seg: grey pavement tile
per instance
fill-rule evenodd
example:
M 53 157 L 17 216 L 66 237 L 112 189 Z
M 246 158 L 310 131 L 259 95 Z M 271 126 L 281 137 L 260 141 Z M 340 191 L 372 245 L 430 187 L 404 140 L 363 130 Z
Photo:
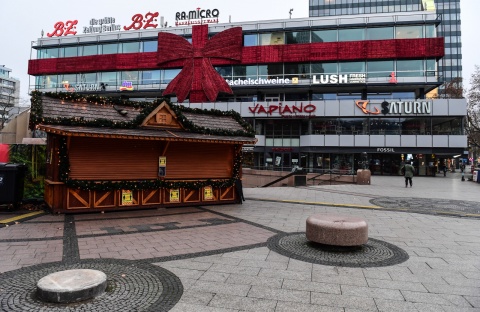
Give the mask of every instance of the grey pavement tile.
M 190 287 L 190 291 L 204 292 L 208 292 L 216 294 L 226 294 L 240 296 L 246 296 L 249 291 L 251 287 L 250 285 L 238 285 L 225 283 L 221 283 L 206 281 L 201 281 L 199 280 Z
M 446 310 L 441 306 L 437 304 L 429 303 L 414 303 L 415 308 L 419 311 L 422 312 L 441 312 Z
M 457 276 L 459 277 L 454 277 L 448 276 L 443 278 L 449 285 L 458 286 L 463 286 L 480 288 L 480 280 L 467 278 L 462 275 Z
M 276 300 L 261 299 L 238 296 L 226 295 L 222 294 L 218 294 L 209 302 L 208 306 L 221 308 L 238 309 L 242 311 L 264 311 L 268 312 L 270 311 L 274 312 L 277 302 Z
M 416 303 L 434 303 L 443 306 L 467 307 L 471 307 L 470 303 L 462 296 L 458 295 L 446 294 L 439 294 L 419 292 L 414 292 L 404 290 L 406 291 L 401 291 L 406 301 Z
M 283 279 L 278 277 L 272 278 L 265 277 L 236 274 L 230 274 L 230 275 L 225 282 L 227 283 L 248 285 L 265 286 L 275 288 L 282 288 Z
M 369 287 L 374 288 L 394 289 L 401 290 L 407 290 L 421 292 L 427 292 L 426 288 L 420 283 L 409 282 L 403 281 L 396 281 L 380 279 L 371 279 L 367 278 L 367 282 Z
M 182 268 L 187 269 L 202 270 L 204 271 L 209 269 L 212 265 L 212 263 L 207 262 L 203 262 L 193 261 L 189 259 L 185 260 L 181 260 L 169 261 L 157 263 L 153 263 L 153 264 L 163 266 L 161 267 L 170 268 Z
M 348 308 L 357 309 L 365 311 L 378 311 L 375 303 L 373 298 L 368 298 L 355 296 L 343 295 L 321 293 L 311 292 L 311 303 L 321 305 L 342 308 Z
M 290 260 L 288 263 L 288 265 L 287 270 L 292 271 L 302 271 L 311 272 L 313 268 L 313 264 L 298 260 L 294 259 L 290 259 Z
M 305 281 L 293 280 L 285 279 L 282 285 L 282 289 L 289 289 L 307 291 L 336 294 L 341 294 L 340 285 L 336 284 L 326 283 L 322 283 Z
M 464 298 L 473 306 L 471 307 L 480 308 L 480 294 L 477 295 L 479 296 L 464 296 Z
M 373 298 L 376 298 L 394 300 L 404 300 L 402 295 L 399 290 L 389 289 L 377 288 L 363 287 L 348 285 L 341 285 L 341 290 L 343 295 L 358 296 Z
M 312 274 L 312 281 L 317 282 L 330 283 L 346 285 L 362 286 L 366 286 L 368 285 L 366 280 L 364 276 L 350 276 L 342 274 L 343 275 L 325 275 L 321 273 L 323 272 L 313 271 Z
M 480 292 L 480 288 L 476 287 L 466 287 L 458 286 L 442 285 L 436 284 L 424 283 L 425 288 L 426 287 L 428 291 L 432 293 L 445 294 L 463 295 L 472 296 L 477 296 Z
M 418 311 L 414 304 L 410 302 L 403 301 L 397 300 L 393 300 L 381 299 L 377 298 L 375 299 L 374 299 L 376 304 L 379 311 L 384 312 L 409 312 Z
M 204 262 L 219 264 L 236 265 L 240 264 L 241 259 L 237 258 L 223 257 L 222 254 L 218 254 L 220 255 L 213 255 L 195 258 L 191 260 L 193 261 Z
M 247 259 L 249 260 L 242 260 L 239 264 L 239 266 L 251 267 L 262 268 L 278 270 L 286 270 L 288 266 L 288 264 L 284 262 L 268 261 L 257 260 L 253 260 Z
M 274 300 L 295 302 L 306 303 L 310 303 L 310 292 L 306 291 L 291 290 L 257 286 L 252 286 L 248 293 L 248 297 L 253 298 L 267 299 Z
M 198 279 L 200 280 L 216 282 L 225 283 L 231 274 L 229 273 L 217 272 L 211 271 L 207 271 Z
M 213 307 L 203 306 L 192 304 L 184 303 L 180 301 L 169 311 L 174 312 L 237 312 L 241 310 L 235 309 L 229 309 L 219 308 Z
M 260 269 L 258 276 L 263 277 L 278 278 L 287 279 L 298 280 L 307 281 L 311 281 L 312 277 L 310 272 L 279 270 L 264 269 Z
M 211 271 L 227 273 L 238 274 L 256 276 L 258 275 L 261 269 L 262 268 L 256 267 L 248 267 L 244 266 L 232 265 L 218 264 L 216 263 L 211 266 L 209 270 Z
M 268 261 L 283 262 L 288 263 L 290 259 L 290 258 L 287 257 L 279 254 L 275 252 L 271 251 L 268 255 L 266 259 Z
M 207 306 L 215 295 L 216 294 L 214 294 L 210 292 L 204 292 L 189 290 L 185 290 L 182 295 L 181 297 L 181 301 L 182 303 L 199 305 L 203 306 Z
M 378 279 L 389 280 L 391 281 L 392 279 L 388 271 L 379 270 L 376 268 L 372 268 L 368 269 L 363 269 L 363 272 L 364 276 L 367 280 L 368 282 L 368 279 Z
M 340 307 L 325 306 L 319 305 L 310 304 L 294 303 L 290 302 L 278 301 L 275 311 L 276 312 L 332 312 L 344 312 L 344 309 Z
M 241 259 L 260 260 L 266 260 L 268 256 L 268 252 L 267 254 L 263 254 L 251 253 L 247 251 L 249 250 L 240 250 L 242 251 L 231 252 L 223 254 L 223 257 Z
M 199 279 L 204 273 L 204 271 L 198 270 L 192 270 L 183 268 L 169 267 L 165 267 L 168 270 L 180 278 Z M 163 267 L 164 266 L 160 265 L 161 266 Z

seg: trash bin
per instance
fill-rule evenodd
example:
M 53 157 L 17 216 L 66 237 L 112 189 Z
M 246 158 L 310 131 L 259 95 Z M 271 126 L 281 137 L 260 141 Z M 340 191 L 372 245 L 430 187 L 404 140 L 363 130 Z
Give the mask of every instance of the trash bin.
M 306 186 L 307 184 L 307 176 L 305 175 L 295 175 L 294 178 L 294 186 Z
M 475 182 L 480 183 L 480 169 L 475 169 L 477 174 L 476 173 L 477 177 L 477 181 Z
M 24 188 L 24 180 L 27 167 L 23 164 L 2 163 L 0 166 L 0 204 L 12 204 L 16 205 L 21 202 L 23 198 Z

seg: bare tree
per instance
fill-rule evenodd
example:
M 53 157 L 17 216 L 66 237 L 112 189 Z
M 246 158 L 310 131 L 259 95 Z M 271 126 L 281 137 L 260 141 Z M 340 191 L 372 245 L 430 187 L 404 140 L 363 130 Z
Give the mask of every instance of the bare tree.
M 6 88 L 1 88 L 0 91 L 0 130 L 4 128 L 4 126 L 7 121 L 9 117 L 9 112 L 13 109 L 14 105 L 14 90 Z
M 474 148 L 475 150 L 480 147 L 480 67 L 476 64 L 475 70 L 471 77 L 470 82 L 471 86 L 467 93 L 467 100 L 468 104 L 467 109 L 467 123 L 466 130 L 468 137 L 470 146 Z

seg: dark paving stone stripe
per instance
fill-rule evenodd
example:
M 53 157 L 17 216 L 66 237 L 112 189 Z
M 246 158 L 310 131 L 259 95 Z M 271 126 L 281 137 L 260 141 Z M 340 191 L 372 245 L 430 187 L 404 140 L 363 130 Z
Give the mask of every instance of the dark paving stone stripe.
M 394 245 L 383 241 L 370 238 L 367 243 L 359 247 L 350 248 L 340 247 L 326 246 L 310 242 L 307 239 L 304 232 L 291 233 L 279 234 L 268 239 L 268 246 L 271 250 L 288 257 L 310 263 L 325 265 L 345 267 L 378 267 L 395 265 L 404 262 L 410 258 L 405 251 Z
M 233 252 L 250 249 L 258 248 L 267 246 L 267 242 L 263 242 L 265 243 L 260 243 L 242 246 L 220 249 L 213 250 L 186 254 L 170 256 L 144 259 L 143 261 L 147 261 L 151 263 L 164 262 L 177 260 L 188 259 L 207 256 L 213 255 Z
M 2 290 L 0 298 L 1 311 L 96 311 L 100 312 L 111 311 L 149 311 L 154 312 L 169 311 L 179 300 L 183 293 L 183 286 L 179 278 L 166 269 L 141 261 L 135 261 L 112 259 L 94 259 L 71 264 L 61 263 L 52 263 L 33 266 L 11 271 L 0 275 L 2 282 L 1 286 Z M 108 287 L 105 293 L 93 299 L 71 304 L 45 303 L 36 298 L 35 294 L 37 281 L 48 274 L 69 269 L 93 269 L 103 271 L 107 276 Z
M 245 223 L 253 226 L 267 230 L 271 232 L 278 233 L 284 233 L 284 232 L 267 226 L 250 221 L 220 212 L 211 210 L 203 207 L 198 207 L 198 208 L 223 217 L 233 219 L 239 222 Z
M 63 260 L 66 264 L 70 264 L 77 263 L 80 259 L 78 241 L 76 233 L 74 215 L 66 215 L 64 225 L 63 248 Z

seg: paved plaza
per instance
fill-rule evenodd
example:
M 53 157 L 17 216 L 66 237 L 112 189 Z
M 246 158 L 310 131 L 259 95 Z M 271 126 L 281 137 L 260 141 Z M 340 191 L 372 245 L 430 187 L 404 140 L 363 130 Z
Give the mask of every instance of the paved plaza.
M 250 188 L 244 189 L 246 200 L 243 204 L 65 215 L 36 213 L 20 218 L 3 213 L 0 231 L 0 297 L 1 311 L 276 311 L 473 311 L 480 311 L 480 184 L 462 180 L 458 172 L 434 177 L 414 177 L 412 188 L 405 188 L 403 177 L 372 176 L 371 185 L 323 185 L 307 187 Z M 108 283 L 106 292 L 98 298 L 74 304 L 41 303 L 34 295 L 37 280 L 53 272 L 73 268 L 93 268 L 107 273 Z M 354 250 L 321 249 L 305 241 L 305 222 L 310 215 L 323 213 L 363 217 L 368 223 L 369 241 L 364 247 Z

